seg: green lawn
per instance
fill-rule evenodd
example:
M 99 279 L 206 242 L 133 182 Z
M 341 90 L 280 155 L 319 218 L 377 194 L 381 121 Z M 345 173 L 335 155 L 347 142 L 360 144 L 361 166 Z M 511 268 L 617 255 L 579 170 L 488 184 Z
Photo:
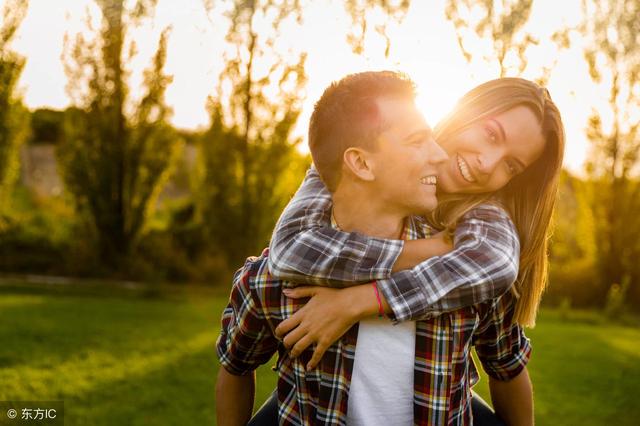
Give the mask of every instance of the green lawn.
M 226 295 L 205 289 L 158 291 L 111 291 L 98 286 L 89 289 L 47 290 L 0 286 L 0 400 L 65 400 L 66 425 L 86 424 L 97 425 L 175 425 L 215 423 L 214 383 L 218 367 L 214 347 L 219 325 L 219 316 L 226 300 Z M 535 388 L 537 425 L 632 425 L 640 416 L 640 405 L 636 403 L 635 390 L 640 381 L 640 329 L 626 326 L 607 325 L 594 314 L 576 315 L 562 319 L 555 311 L 542 311 L 537 329 L 528 332 L 534 343 L 534 354 L 530 369 Z M 259 371 L 257 405 L 268 395 L 275 385 L 275 374 L 265 366 Z M 477 386 L 486 397 L 486 379 Z

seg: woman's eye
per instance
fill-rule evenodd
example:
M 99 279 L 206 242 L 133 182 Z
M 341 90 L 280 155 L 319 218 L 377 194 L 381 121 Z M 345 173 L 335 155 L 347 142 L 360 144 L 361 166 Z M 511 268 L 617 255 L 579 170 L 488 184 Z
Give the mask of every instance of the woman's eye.
M 508 170 L 511 175 L 516 175 L 518 172 L 518 168 L 513 162 L 509 161 L 506 162 Z
M 497 135 L 495 131 L 492 128 L 488 127 L 487 126 L 486 131 L 487 135 L 490 141 L 493 143 L 497 142 Z

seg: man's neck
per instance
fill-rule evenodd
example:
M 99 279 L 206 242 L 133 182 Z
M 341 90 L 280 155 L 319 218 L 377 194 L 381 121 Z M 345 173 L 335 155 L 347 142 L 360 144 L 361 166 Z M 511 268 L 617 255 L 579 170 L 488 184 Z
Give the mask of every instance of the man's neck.
M 334 219 L 341 230 L 349 232 L 358 232 L 372 237 L 394 239 L 400 239 L 404 228 L 404 215 L 397 211 L 393 211 L 374 194 L 370 194 L 365 188 L 355 187 L 339 188 L 333 195 L 334 204 L 333 209 Z

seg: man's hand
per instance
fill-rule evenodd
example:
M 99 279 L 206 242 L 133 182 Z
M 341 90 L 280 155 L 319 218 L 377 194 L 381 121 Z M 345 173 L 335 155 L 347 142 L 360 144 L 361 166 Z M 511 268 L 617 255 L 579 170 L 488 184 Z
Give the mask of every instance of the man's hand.
M 360 320 L 377 312 L 377 304 L 374 291 L 370 283 L 343 289 L 334 289 L 319 287 L 301 287 L 284 290 L 285 296 L 293 298 L 301 298 L 310 297 L 309 301 L 300 309 L 289 318 L 279 324 L 275 331 L 277 337 L 282 338 L 286 348 L 290 349 L 291 356 L 295 357 L 300 355 L 309 345 L 316 344 L 313 356 L 306 366 L 307 370 L 315 368 L 328 348 L 335 342 L 352 326 Z
M 222 365 L 219 370 L 216 386 L 216 410 L 217 424 L 220 426 L 237 426 L 246 425 L 251 417 L 254 403 L 255 383 L 255 372 L 244 376 L 237 376 L 229 373 Z

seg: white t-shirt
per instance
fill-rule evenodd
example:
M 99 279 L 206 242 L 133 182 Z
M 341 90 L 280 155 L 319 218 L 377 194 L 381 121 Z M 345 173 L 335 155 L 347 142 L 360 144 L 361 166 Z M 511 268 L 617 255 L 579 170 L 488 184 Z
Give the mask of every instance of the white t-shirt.
M 413 425 L 413 404 L 414 392 L 413 388 L 416 332 L 415 322 L 404 322 L 393 326 L 387 319 L 375 318 L 361 321 L 359 326 L 353 370 L 348 399 L 347 424 L 357 426 L 378 426 Z

